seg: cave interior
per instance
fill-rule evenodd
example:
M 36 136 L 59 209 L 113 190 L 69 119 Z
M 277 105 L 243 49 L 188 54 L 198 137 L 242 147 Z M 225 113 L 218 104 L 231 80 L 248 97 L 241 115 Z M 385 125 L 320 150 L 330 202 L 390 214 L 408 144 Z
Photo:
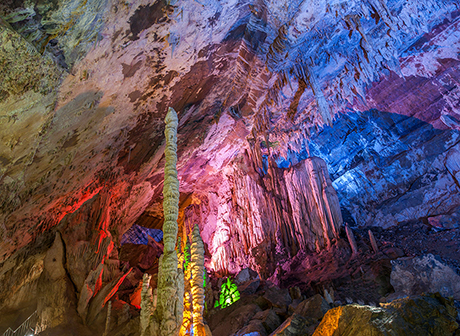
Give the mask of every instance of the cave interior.
M 193 335 L 197 336 L 342 335 L 460 335 L 460 5 L 458 0 L 2 0 L 0 4 L 0 334 L 6 336 L 45 335 Z M 169 110 L 177 112 L 176 135 L 165 135 L 165 119 Z M 167 192 L 172 172 L 177 171 L 178 192 Z M 165 300 L 163 285 L 181 299 Z M 167 323 L 181 320 L 180 333 Z M 164 272 L 172 259 L 174 276 Z M 162 323 L 157 331 L 151 321 Z

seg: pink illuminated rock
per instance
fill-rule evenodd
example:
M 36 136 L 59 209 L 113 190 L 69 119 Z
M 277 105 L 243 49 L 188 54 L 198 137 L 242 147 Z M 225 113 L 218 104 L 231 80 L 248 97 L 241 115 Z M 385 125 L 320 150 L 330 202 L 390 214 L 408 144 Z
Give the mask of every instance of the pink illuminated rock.
M 325 162 L 317 157 L 306 160 L 291 168 L 285 170 L 274 167 L 264 176 L 245 174 L 237 170 L 239 162 L 235 163 L 235 169 L 229 178 L 233 183 L 219 199 L 217 204 L 209 203 L 209 211 L 218 213 L 217 218 L 205 218 L 205 226 L 216 227 L 212 241 L 206 241 L 212 254 L 211 266 L 214 270 L 234 273 L 241 267 L 253 267 L 264 277 L 269 276 L 275 271 L 274 266 L 275 259 L 294 255 L 300 250 L 318 251 L 331 246 L 332 242 L 338 237 L 342 223 L 339 201 L 330 179 Z M 248 171 L 253 170 L 249 162 Z M 209 222 L 215 219 L 215 224 Z M 229 200 L 229 195 L 233 195 Z

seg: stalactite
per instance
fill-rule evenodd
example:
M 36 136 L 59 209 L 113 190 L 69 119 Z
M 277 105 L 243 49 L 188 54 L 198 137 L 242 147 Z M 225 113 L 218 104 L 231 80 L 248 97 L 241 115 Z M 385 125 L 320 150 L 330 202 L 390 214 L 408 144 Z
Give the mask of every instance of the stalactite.
M 267 66 L 271 71 L 275 70 L 279 63 L 283 64 L 284 58 L 287 50 L 289 46 L 288 33 L 288 25 L 282 25 L 279 29 L 277 37 L 275 38 L 273 42 L 270 46 L 267 55 Z
M 201 238 L 198 225 L 195 225 L 192 236 L 191 253 L 191 263 L 190 263 L 192 275 L 191 285 L 193 312 L 193 334 L 196 336 L 206 336 L 206 334 L 203 319 L 203 314 L 205 299 L 205 293 L 203 285 L 204 263 L 204 245 Z
M 311 71 L 310 67 L 305 64 L 300 64 L 296 66 L 298 78 L 303 80 L 309 84 L 312 91 L 315 97 L 318 111 L 323 123 L 330 125 L 332 122 L 332 115 L 331 108 L 326 100 L 319 84 L 315 76 Z
M 177 221 L 179 209 L 179 182 L 177 176 L 177 132 L 178 120 L 176 112 L 170 107 L 165 119 L 166 126 L 165 131 L 166 142 L 165 155 L 165 165 L 164 172 L 165 178 L 163 192 L 164 197 L 163 204 L 164 217 L 163 232 L 164 250 L 159 262 L 157 297 L 157 306 L 152 318 L 149 326 L 151 335 L 160 335 L 169 336 L 178 335 L 182 324 L 183 316 L 184 278 L 183 271 L 178 266 L 178 257 L 175 249 L 178 230 L 178 226 Z

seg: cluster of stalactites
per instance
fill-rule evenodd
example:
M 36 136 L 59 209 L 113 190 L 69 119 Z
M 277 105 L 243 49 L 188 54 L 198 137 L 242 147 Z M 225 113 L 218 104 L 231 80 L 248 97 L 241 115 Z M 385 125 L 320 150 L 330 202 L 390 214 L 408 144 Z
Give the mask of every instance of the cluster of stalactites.
M 268 87 L 267 99 L 257 108 L 262 111 L 278 100 L 282 88 L 293 81 L 305 82 L 312 91 L 316 101 L 316 109 L 309 126 L 330 124 L 335 113 L 348 103 L 354 103 L 355 99 L 366 107 L 365 89 L 369 84 L 392 71 L 402 76 L 399 60 L 400 54 L 422 34 L 428 32 L 431 26 L 445 16 L 449 12 L 459 8 L 458 0 L 431 0 L 409 1 L 403 3 L 380 0 L 354 0 L 346 2 L 334 3 L 326 1 L 312 3 L 300 1 L 291 3 L 287 14 L 272 10 L 278 4 L 268 4 L 268 10 L 273 17 L 283 16 L 283 23 L 267 48 L 266 61 L 267 68 L 274 76 Z M 311 15 L 307 21 L 305 16 Z

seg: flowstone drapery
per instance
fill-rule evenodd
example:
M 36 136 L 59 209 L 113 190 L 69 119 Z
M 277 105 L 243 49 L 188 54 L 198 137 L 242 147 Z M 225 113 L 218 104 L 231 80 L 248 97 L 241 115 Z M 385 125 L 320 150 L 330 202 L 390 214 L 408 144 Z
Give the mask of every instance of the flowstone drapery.
M 179 184 L 176 167 L 177 159 L 177 132 L 178 120 L 177 115 L 174 109 L 169 108 L 165 121 L 166 125 L 165 130 L 166 144 L 165 153 L 164 184 L 163 193 L 164 197 L 163 204 L 164 217 L 163 232 L 164 249 L 159 261 L 157 296 L 157 306 L 150 319 L 145 335 L 160 336 L 171 336 L 178 335 L 182 323 L 183 315 L 184 277 L 182 269 L 178 268 L 178 257 L 175 250 L 178 227 L 177 221 L 179 206 Z

